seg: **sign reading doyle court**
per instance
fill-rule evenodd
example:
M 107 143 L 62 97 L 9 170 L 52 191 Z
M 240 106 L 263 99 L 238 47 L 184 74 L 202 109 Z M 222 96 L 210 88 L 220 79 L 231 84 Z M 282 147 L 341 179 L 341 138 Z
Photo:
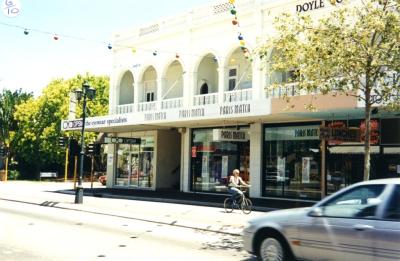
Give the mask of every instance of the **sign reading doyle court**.
M 315 10 L 323 8 L 326 6 L 325 3 L 328 0 L 313 0 L 311 1 L 306 1 L 300 4 L 297 4 L 296 7 L 296 12 L 300 13 L 301 12 L 306 12 Z M 341 3 L 344 1 L 342 0 L 333 0 L 337 3 Z M 332 2 L 329 0 L 328 1 L 328 2 Z

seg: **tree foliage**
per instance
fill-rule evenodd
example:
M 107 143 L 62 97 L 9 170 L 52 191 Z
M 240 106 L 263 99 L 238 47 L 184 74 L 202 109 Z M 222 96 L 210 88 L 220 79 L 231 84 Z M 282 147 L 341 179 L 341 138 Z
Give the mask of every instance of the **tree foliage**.
M 370 169 L 370 120 L 372 107 L 382 105 L 396 107 L 399 99 L 400 74 L 398 74 L 400 65 L 400 0 L 366 0 L 346 2 L 335 6 L 330 13 L 317 21 L 308 15 L 297 15 L 283 14 L 275 20 L 276 35 L 272 37 L 257 51 L 269 72 L 294 70 L 296 75 L 292 80 L 297 82 L 297 92 L 318 93 L 344 94 L 356 97 L 365 107 L 365 150 L 364 179 L 368 181 Z M 316 109 L 310 105 L 309 109 Z
M 13 92 L 9 90 L 4 90 L 0 95 L 0 144 L 8 144 L 10 141 L 10 136 L 13 136 L 9 133 L 15 132 L 18 128 L 17 123 L 14 117 L 14 113 L 16 109 L 16 106 L 24 102 L 33 96 L 32 94 L 26 93 L 20 89 Z
M 52 170 L 63 164 L 64 150 L 58 146 L 58 137 L 66 134 L 61 133 L 61 120 L 68 118 L 70 98 L 70 93 L 77 89 L 80 89 L 84 82 L 88 82 L 92 87 L 96 89 L 96 98 L 92 101 L 88 101 L 87 105 L 90 110 L 89 116 L 107 115 L 108 109 L 108 100 L 109 78 L 104 76 L 79 75 L 74 78 L 66 80 L 60 79 L 52 81 L 43 91 L 41 96 L 37 98 L 33 98 L 18 106 L 15 115 L 20 127 L 15 136 L 14 145 L 18 153 L 18 161 L 32 172 L 36 173 L 41 170 Z M 79 118 L 83 108 L 78 107 L 77 117 Z M 80 132 L 70 134 L 76 138 L 79 138 Z M 87 133 L 87 138 L 93 138 L 94 134 Z

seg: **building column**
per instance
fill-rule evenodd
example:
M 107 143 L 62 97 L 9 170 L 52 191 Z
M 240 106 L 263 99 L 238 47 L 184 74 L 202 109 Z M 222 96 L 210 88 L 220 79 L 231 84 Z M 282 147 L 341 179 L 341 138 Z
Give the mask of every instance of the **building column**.
M 250 197 L 257 198 L 262 196 L 262 168 L 263 146 L 263 142 L 262 138 L 263 136 L 262 127 L 262 123 L 255 123 L 250 125 L 249 133 L 250 139 L 250 182 L 251 186 L 250 191 Z
M 197 72 L 193 72 L 191 73 L 192 77 L 192 84 L 189 88 L 189 93 L 190 91 L 189 98 L 189 106 L 193 106 L 193 100 L 194 96 L 198 94 L 200 92 L 196 89 L 200 87 L 198 85 L 197 87 L 198 78 L 198 74 Z
M 157 104 L 156 108 L 159 110 L 161 109 L 161 104 L 163 99 L 162 94 L 162 89 L 165 82 L 165 78 L 159 77 L 156 81 L 156 98 L 155 100 Z
M 221 103 L 219 104 L 224 103 L 224 99 L 225 85 L 225 76 L 226 68 L 222 66 L 221 66 L 217 69 L 218 73 L 218 102 Z
M 180 176 L 181 174 L 180 190 L 184 192 L 190 192 L 191 172 L 191 149 L 190 147 L 191 141 L 190 139 L 192 130 L 190 128 L 186 128 L 185 130 L 186 131 L 181 133 L 181 171 Z
M 186 108 L 191 105 L 189 102 L 191 99 L 191 92 L 192 84 L 191 86 L 190 81 L 192 78 L 192 74 L 187 71 L 183 74 L 183 107 Z
M 115 165 L 117 161 L 115 158 L 116 156 L 115 149 L 116 151 L 116 145 L 112 144 L 108 144 L 107 147 L 107 163 L 106 174 L 107 178 L 106 185 L 108 187 L 113 187 L 113 182 L 115 179 L 114 174 L 115 176 Z

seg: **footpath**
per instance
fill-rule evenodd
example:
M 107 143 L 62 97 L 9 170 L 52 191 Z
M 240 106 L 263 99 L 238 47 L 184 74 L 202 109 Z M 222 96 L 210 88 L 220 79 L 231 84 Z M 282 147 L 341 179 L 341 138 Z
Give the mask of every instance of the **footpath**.
M 254 211 L 248 215 L 237 209 L 232 213 L 226 213 L 223 208 L 224 195 L 209 195 L 194 193 L 183 193 L 167 191 L 140 191 L 107 189 L 95 182 L 92 190 L 89 183 L 84 183 L 84 191 L 83 204 L 74 204 L 75 194 L 73 183 L 25 181 L 9 181 L 0 183 L 0 205 L 3 200 L 19 203 L 32 204 L 39 206 L 59 208 L 74 211 L 80 211 L 100 215 L 107 215 L 122 218 L 190 228 L 234 235 L 239 235 L 249 219 L 262 215 L 271 208 L 256 205 Z

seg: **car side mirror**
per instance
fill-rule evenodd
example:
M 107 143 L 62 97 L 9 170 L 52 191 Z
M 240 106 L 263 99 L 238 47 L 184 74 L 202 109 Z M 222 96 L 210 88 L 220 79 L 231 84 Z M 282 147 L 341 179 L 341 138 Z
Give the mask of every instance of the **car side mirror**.
M 308 212 L 308 216 L 315 217 L 319 217 L 323 216 L 322 209 L 318 207 L 312 209 Z

